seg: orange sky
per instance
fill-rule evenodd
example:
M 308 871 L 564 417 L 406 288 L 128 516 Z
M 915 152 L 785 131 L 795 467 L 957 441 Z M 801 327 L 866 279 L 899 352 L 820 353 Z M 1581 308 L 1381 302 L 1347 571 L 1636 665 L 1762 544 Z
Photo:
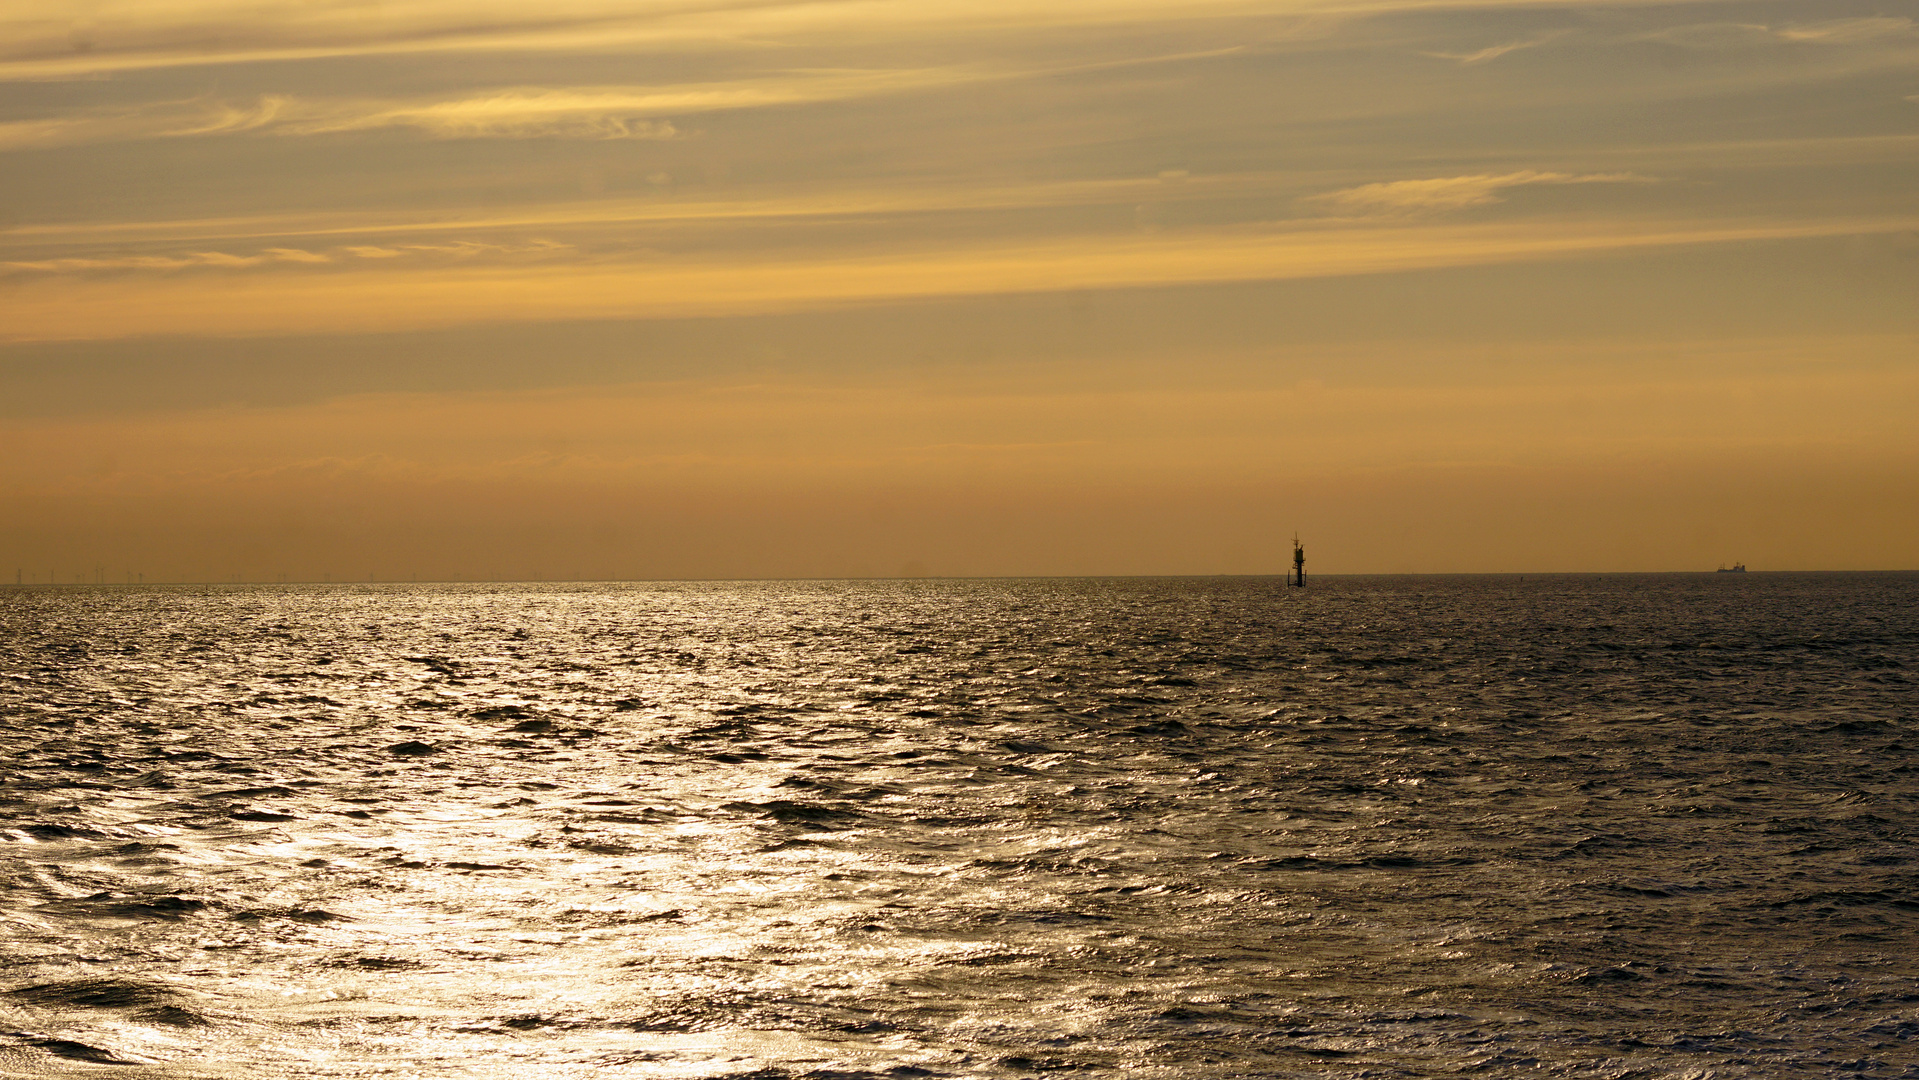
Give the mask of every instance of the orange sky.
M 1280 572 L 1298 530 L 1320 572 L 1478 571 L 1912 568 L 1919 558 L 1919 153 L 1919 2 L 1448 3 L 1419 0 L 704 3 L 692 1 L 511 3 L 26 2 L 0 16 L 0 569 L 30 581 L 839 576 Z

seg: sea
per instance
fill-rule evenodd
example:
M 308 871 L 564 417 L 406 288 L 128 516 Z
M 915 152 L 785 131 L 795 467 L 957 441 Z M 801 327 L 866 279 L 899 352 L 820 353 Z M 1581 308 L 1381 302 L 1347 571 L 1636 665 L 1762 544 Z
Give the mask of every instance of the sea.
M 1273 578 L 22 587 L 0 590 L 0 1076 L 43 1078 L 904 1078 L 1919 1077 L 1919 573 L 1315 577 L 1300 589 Z

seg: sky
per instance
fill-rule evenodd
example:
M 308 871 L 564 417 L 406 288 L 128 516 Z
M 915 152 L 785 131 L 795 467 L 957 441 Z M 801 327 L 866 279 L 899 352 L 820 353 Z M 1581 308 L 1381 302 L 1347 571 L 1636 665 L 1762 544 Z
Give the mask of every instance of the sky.
M 1320 573 L 1906 569 L 1919 561 L 1919 0 L 1536 2 L 1529 0 L 544 0 L 14 0 L 0 9 L 0 573 L 21 581 L 466 580 L 1284 573 L 1296 532 Z

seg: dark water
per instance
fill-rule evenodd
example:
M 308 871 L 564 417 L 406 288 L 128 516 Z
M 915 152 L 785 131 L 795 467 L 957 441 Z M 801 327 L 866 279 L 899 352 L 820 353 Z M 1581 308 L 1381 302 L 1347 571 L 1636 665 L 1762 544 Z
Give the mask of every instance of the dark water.
M 1578 1077 L 1919 1076 L 1919 575 L 1752 575 L 1324 579 L 1303 592 L 1256 579 L 737 584 L 19 589 L 0 592 L 1 847 L 0 1076 L 161 1077 L 1573 1076 Z

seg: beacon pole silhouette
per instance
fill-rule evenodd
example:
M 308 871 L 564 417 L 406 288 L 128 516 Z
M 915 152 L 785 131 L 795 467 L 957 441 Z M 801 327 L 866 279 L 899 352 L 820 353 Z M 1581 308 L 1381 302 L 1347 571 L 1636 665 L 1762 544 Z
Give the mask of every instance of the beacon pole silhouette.
M 1305 587 L 1305 573 L 1304 568 L 1305 558 L 1304 551 L 1296 533 L 1293 544 L 1293 569 L 1287 584 L 1291 587 Z

